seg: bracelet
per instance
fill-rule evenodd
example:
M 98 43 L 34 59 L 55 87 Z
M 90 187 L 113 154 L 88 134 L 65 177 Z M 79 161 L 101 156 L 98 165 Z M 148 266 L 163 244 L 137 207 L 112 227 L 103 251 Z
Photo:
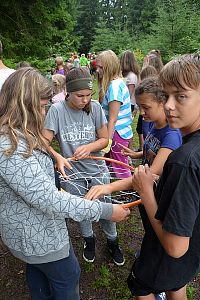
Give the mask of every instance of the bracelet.
M 109 139 L 108 145 L 103 149 L 102 150 L 104 153 L 108 153 L 110 151 L 112 143 L 112 139 Z

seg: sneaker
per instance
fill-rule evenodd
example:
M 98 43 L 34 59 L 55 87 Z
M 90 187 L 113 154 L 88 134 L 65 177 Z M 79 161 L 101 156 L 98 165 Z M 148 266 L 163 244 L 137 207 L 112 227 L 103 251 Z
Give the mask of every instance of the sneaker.
M 118 240 L 117 239 L 115 240 L 108 240 L 107 238 L 107 243 L 109 251 L 112 257 L 115 264 L 119 266 L 120 266 L 124 265 L 125 261 L 123 254 L 118 244 Z
M 167 300 L 166 294 L 164 292 L 156 295 L 155 296 L 156 300 Z
M 86 262 L 92 262 L 90 263 L 94 262 L 95 258 L 95 241 L 94 237 L 84 237 L 84 242 L 85 240 L 84 244 L 83 257 Z

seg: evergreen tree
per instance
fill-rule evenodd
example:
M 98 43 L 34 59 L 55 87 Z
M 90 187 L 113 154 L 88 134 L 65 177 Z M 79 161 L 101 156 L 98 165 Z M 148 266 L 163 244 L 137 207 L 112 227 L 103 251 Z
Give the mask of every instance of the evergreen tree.
M 95 35 L 95 28 L 100 16 L 99 5 L 99 1 L 97 0 L 79 0 L 78 3 L 78 15 L 76 27 L 74 33 L 74 35 L 78 35 L 80 38 L 80 46 L 78 50 L 80 53 L 84 53 L 87 54 L 90 50 L 93 39 L 94 41 Z
M 5 50 L 9 56 L 17 56 L 23 58 L 30 56 L 34 56 L 43 58 L 50 54 L 54 53 L 60 47 L 64 49 L 68 43 L 72 41 L 71 35 L 75 22 L 74 17 L 76 9 L 76 0 L 45 0 L 27 1 L 23 0 L 19 1 L 9 0 L 11 1 L 2 1 L 0 4 L 0 16 L 1 38 L 3 42 Z
M 141 1 L 135 0 L 127 0 L 127 9 L 126 7 L 127 15 L 127 25 L 129 29 L 130 32 L 138 37 L 143 36 L 150 33 L 150 26 L 157 16 L 157 7 L 156 0 L 145 0 Z
M 135 43 L 130 34 L 126 29 L 122 29 L 123 25 L 122 23 L 115 24 L 113 28 L 108 27 L 105 21 L 101 20 L 96 29 L 96 33 L 95 38 L 92 44 L 92 51 L 98 52 L 104 50 L 109 49 L 113 50 L 116 54 L 120 54 L 123 51 L 129 49 L 133 49 L 134 47 L 134 43 Z
M 185 0 L 165 0 L 161 2 L 159 1 L 158 11 L 158 15 L 155 21 L 151 27 L 151 33 L 143 39 L 142 38 L 140 46 L 145 50 L 143 51 L 156 48 L 160 49 L 162 53 L 166 60 L 168 60 L 176 54 L 182 54 L 188 52 L 192 52 L 197 51 L 200 47 L 200 17 L 197 10 L 196 3 L 192 3 Z

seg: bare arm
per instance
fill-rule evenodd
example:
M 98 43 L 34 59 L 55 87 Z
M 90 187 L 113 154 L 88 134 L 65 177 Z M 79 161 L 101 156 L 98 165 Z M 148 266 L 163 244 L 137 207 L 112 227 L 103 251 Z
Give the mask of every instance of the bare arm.
M 172 151 L 171 149 L 167 148 L 160 148 L 154 159 L 152 164 L 150 167 L 151 172 L 160 176 L 162 174 L 163 168 L 164 165 L 169 155 Z M 141 159 L 143 156 L 143 151 L 138 152 L 134 152 L 134 151 L 128 148 L 121 144 L 118 145 L 122 148 L 122 154 L 126 156 L 129 156 L 135 159 Z
M 163 225 L 161 221 L 155 219 L 155 215 L 158 207 L 154 194 L 153 189 L 153 178 L 149 168 L 146 164 L 145 166 L 139 166 L 135 171 L 133 178 L 133 185 L 135 189 L 139 192 L 141 198 L 149 219 L 153 228 L 163 247 L 168 254 L 169 255 L 175 258 L 178 258 L 184 255 L 187 251 L 189 247 L 189 243 L 190 239 L 189 237 L 185 237 L 179 236 L 169 232 L 167 232 L 163 229 Z
M 134 95 L 135 91 L 135 84 L 129 84 L 128 86 L 130 97 L 131 99 L 133 95 Z M 136 107 L 138 106 L 134 105 L 134 112 L 133 110 L 132 114 L 133 119 L 136 115 L 137 113 L 137 108 Z
M 134 190 L 132 181 L 132 177 L 128 177 L 130 178 L 127 178 L 115 181 L 109 184 L 98 185 L 91 187 L 91 188 L 85 196 L 86 199 L 94 200 L 105 195 L 109 195 L 114 192 L 120 191 L 124 191 L 133 189 Z M 154 182 L 158 180 L 159 178 L 159 176 L 155 174 L 153 174 L 153 178 Z
M 52 130 L 44 129 L 43 128 L 43 132 L 42 132 L 44 137 L 48 140 L 49 144 L 49 149 L 48 149 L 51 155 L 56 159 L 56 157 L 60 156 L 60 154 L 55 151 L 50 145 L 54 137 L 54 132 Z
M 44 129 L 43 129 L 42 133 L 45 138 L 49 141 L 49 145 L 52 141 L 54 136 L 54 132 L 52 130 Z
M 167 148 L 160 148 L 156 156 L 153 161 L 152 165 L 150 167 L 151 172 L 154 174 L 156 174 L 160 176 L 161 175 L 163 171 L 163 167 L 169 155 L 172 151 L 171 149 Z
M 54 158 L 56 162 L 56 166 L 58 170 L 63 176 L 65 178 L 67 178 L 68 177 L 65 172 L 64 169 L 66 166 L 68 169 L 72 169 L 72 167 L 68 160 L 62 156 L 62 155 L 57 152 L 49 145 L 49 151 L 50 153 Z M 44 129 L 43 130 L 43 135 L 49 142 L 50 145 L 52 141 L 54 136 L 54 132 L 52 130 Z
M 113 139 L 112 138 L 114 132 L 114 128 L 116 123 L 120 108 L 121 103 L 118 101 L 115 100 L 109 103 L 109 114 L 108 131 L 108 135 L 109 139 Z
M 96 199 L 100 197 L 105 195 L 109 195 L 114 192 L 119 191 L 132 189 L 132 177 L 131 177 L 120 180 L 118 180 L 109 184 L 108 184 L 93 186 L 85 196 L 86 199 L 90 199 L 91 200 Z
M 131 98 L 134 93 L 135 91 L 135 85 L 133 84 L 129 84 L 128 87 L 130 96 Z
M 129 156 L 134 159 L 141 159 L 143 156 L 143 151 L 136 152 L 125 146 L 119 143 L 118 144 L 122 149 L 121 151 L 123 155 L 128 156 Z

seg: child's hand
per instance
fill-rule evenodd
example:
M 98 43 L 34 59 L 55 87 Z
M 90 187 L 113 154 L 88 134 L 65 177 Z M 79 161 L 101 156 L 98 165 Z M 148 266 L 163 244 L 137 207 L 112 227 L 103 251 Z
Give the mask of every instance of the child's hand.
M 76 150 L 73 155 L 73 157 L 77 160 L 85 158 L 90 155 L 90 151 L 91 153 L 89 145 L 81 145 L 83 146 L 79 146 Z
M 130 213 L 130 210 L 126 208 L 122 208 L 124 207 L 120 204 L 113 204 L 113 211 L 111 220 L 114 222 L 118 222 L 120 221 L 127 220 Z
M 160 177 L 160 176 L 156 174 L 152 174 L 152 176 L 155 184 L 156 183 L 159 181 Z
M 105 184 L 103 185 L 98 185 L 91 187 L 91 188 L 85 196 L 86 199 L 91 200 L 97 199 L 105 195 L 110 195 L 111 193 L 110 185 L 109 184 Z
M 135 152 L 127 147 L 119 143 L 117 144 L 122 148 L 121 153 L 125 156 L 129 156 L 134 158 Z
M 141 165 L 139 165 L 136 169 L 135 167 L 133 178 L 132 176 L 132 181 L 134 189 L 140 194 L 141 197 L 141 199 L 144 194 L 145 196 L 152 192 L 153 188 L 154 181 L 154 177 L 151 172 L 149 166 L 146 164 L 145 166 Z
M 68 174 L 67 176 L 65 172 L 65 167 L 71 170 L 72 168 L 71 164 L 69 163 L 68 159 L 67 159 L 60 155 L 59 154 L 56 158 L 56 162 L 55 166 L 59 173 L 66 179 L 68 178 Z

